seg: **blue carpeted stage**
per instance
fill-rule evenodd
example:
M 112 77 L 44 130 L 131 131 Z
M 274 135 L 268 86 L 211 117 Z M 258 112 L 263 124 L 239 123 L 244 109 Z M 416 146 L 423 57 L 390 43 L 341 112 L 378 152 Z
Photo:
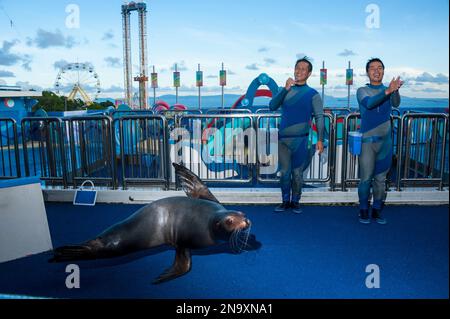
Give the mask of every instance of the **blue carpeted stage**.
M 385 209 L 388 225 L 371 224 L 366 226 L 358 223 L 356 206 L 305 206 L 303 214 L 283 213 L 273 213 L 273 206 L 227 206 L 245 212 L 253 223 L 252 232 L 256 237 L 249 251 L 239 255 L 233 254 L 225 244 L 205 250 L 193 251 L 192 270 L 184 276 L 159 285 L 151 285 L 152 280 L 173 263 L 174 250 L 169 247 L 163 247 L 118 258 L 75 262 L 80 268 L 80 288 L 67 289 L 66 284 L 66 263 L 48 263 L 51 253 L 44 253 L 0 264 L 0 294 L 33 296 L 57 298 L 156 298 L 160 299 L 211 298 L 253 299 L 342 298 L 449 298 L 449 258 L 448 205 L 442 206 L 389 206 Z M 45 203 L 54 247 L 83 241 L 94 236 L 109 226 L 125 218 L 142 205 L 116 205 L 98 204 L 93 207 L 83 207 L 65 203 Z M 366 267 L 372 264 L 379 266 L 380 288 L 366 288 L 366 278 L 373 273 L 366 271 Z

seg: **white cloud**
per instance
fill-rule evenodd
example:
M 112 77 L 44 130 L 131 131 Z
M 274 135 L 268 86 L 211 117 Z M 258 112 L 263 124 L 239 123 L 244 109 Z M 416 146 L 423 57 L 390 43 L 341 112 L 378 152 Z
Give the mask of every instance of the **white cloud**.
M 71 48 L 75 45 L 78 44 L 72 36 L 64 36 L 60 30 L 58 29 L 54 32 L 44 30 L 39 27 L 35 38 L 27 38 L 27 45 L 31 46 L 34 45 L 39 48 L 43 49 L 51 47 L 57 47 L 59 46 L 67 48 Z
M 113 39 L 114 37 L 113 31 L 111 29 L 106 32 L 104 34 L 102 38 L 102 40 L 107 41 Z
M 68 64 L 69 64 L 69 62 L 63 59 L 59 60 L 53 63 L 53 67 L 58 70 L 62 68 Z
M 103 60 L 107 63 L 107 67 L 117 68 L 121 68 L 122 67 L 122 63 L 120 58 L 112 57 L 107 57 Z
M 338 56 L 347 57 L 351 56 L 355 56 L 357 54 L 351 50 L 345 49 L 343 49 L 345 50 L 339 53 L 338 52 Z
M 0 70 L 0 77 L 15 77 L 14 73 L 13 73 L 9 71 L 4 70 Z
M 254 64 L 247 65 L 245 68 L 249 70 L 260 70 L 260 69 L 257 65 L 256 63 L 252 63 Z
M 440 84 L 448 84 L 449 82 L 449 77 L 441 73 L 439 73 L 435 76 L 427 72 L 425 72 L 420 75 L 416 77 L 411 79 L 412 80 L 418 82 L 424 82 Z

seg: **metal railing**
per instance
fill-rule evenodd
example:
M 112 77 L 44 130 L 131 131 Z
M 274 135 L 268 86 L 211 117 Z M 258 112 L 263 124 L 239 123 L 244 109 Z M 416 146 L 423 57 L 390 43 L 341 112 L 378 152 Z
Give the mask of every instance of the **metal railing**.
M 398 181 L 397 182 L 397 190 L 400 190 L 402 186 L 412 185 L 433 186 L 437 186 L 439 190 L 442 190 L 444 183 L 444 174 L 447 173 L 448 180 L 448 114 L 435 114 L 405 113 L 401 119 L 401 127 L 399 139 L 399 144 L 403 146 L 399 154 L 399 164 L 397 168 Z
M 65 118 L 23 118 L 19 126 L 13 119 L 0 119 L 0 179 L 24 176 L 39 175 L 47 185 L 61 185 L 65 187 L 76 187 L 87 179 L 112 188 L 125 188 L 138 184 L 162 186 L 166 189 L 175 182 L 171 162 L 181 162 L 208 183 L 224 185 L 257 185 L 278 182 L 277 142 L 280 113 L 270 113 L 218 114 L 192 114 L 178 113 L 169 121 L 165 116 L 140 113 L 132 115 L 120 114 L 114 120 L 107 116 L 84 116 Z M 449 149 L 448 114 L 405 113 L 402 117 L 392 115 L 393 164 L 387 185 L 398 188 L 416 186 L 436 187 L 441 190 L 448 185 L 449 176 L 448 161 Z M 327 154 L 313 157 L 308 173 L 305 177 L 305 183 L 325 183 L 333 190 L 357 185 L 359 181 L 358 168 L 358 158 L 348 152 L 348 131 L 357 129 L 360 121 L 358 112 L 344 115 L 325 113 Z
M 280 123 L 281 115 L 259 113 L 256 117 L 257 146 L 256 153 L 258 157 L 256 174 L 258 182 L 265 183 L 279 182 L 278 163 L 278 128 Z M 319 154 L 312 149 L 313 154 L 309 166 L 305 171 L 304 181 L 307 183 L 325 183 L 331 181 L 331 171 L 333 166 L 332 161 L 334 149 L 334 135 L 332 131 L 333 127 L 333 116 L 330 114 L 324 114 L 324 144 L 326 144 L 325 153 Z M 311 128 L 309 136 L 309 144 L 315 144 L 317 138 Z
M 114 122 L 114 129 L 116 141 L 115 146 L 116 167 L 121 167 L 121 174 L 118 176 L 124 190 L 130 184 L 156 184 L 163 185 L 168 188 L 168 184 L 169 174 L 167 165 L 168 161 L 168 135 L 166 117 L 159 115 L 129 115 L 118 118 Z
M 341 190 L 345 191 L 348 185 L 356 186 L 360 182 L 359 173 L 359 156 L 350 153 L 349 148 L 348 133 L 352 131 L 358 131 L 361 123 L 360 113 L 351 113 L 344 117 L 342 135 L 343 142 L 342 146 L 341 163 L 342 161 L 341 172 Z M 396 166 L 398 162 L 398 152 L 400 151 L 399 144 L 400 146 L 399 139 L 400 117 L 396 115 L 391 115 L 391 136 L 393 151 L 393 161 L 392 166 L 387 176 L 386 187 L 395 186 L 396 184 L 392 173 L 396 171 Z
M 24 117 L 21 122 L 22 149 L 25 167 L 25 176 L 40 176 L 41 180 L 46 181 L 52 185 L 62 185 L 66 188 L 68 184 L 67 179 L 65 146 L 65 142 L 62 130 L 62 119 L 55 117 Z
M 253 126 L 253 118 L 252 114 L 211 114 L 191 115 L 178 116 L 175 130 L 171 130 L 171 161 L 182 162 L 203 180 L 208 182 L 233 184 L 240 183 L 251 183 L 253 176 L 253 167 L 256 162 L 255 148 L 256 138 Z
M 64 119 L 65 135 L 69 138 L 70 158 L 70 171 L 68 169 L 69 179 L 75 188 L 84 181 L 88 179 L 97 184 L 105 185 L 114 188 L 116 187 L 116 167 L 114 160 L 113 146 L 115 142 L 112 132 L 111 118 L 107 116 L 84 116 L 72 117 Z
M 252 112 L 248 109 L 226 109 L 214 108 L 212 109 L 207 109 L 207 110 L 205 114 L 211 115 L 209 114 L 240 114 L 244 113 L 247 114 L 251 114 Z
M 7 179 L 21 177 L 20 160 L 17 126 L 16 121 L 11 118 L 0 118 L 0 173 L 0 179 Z

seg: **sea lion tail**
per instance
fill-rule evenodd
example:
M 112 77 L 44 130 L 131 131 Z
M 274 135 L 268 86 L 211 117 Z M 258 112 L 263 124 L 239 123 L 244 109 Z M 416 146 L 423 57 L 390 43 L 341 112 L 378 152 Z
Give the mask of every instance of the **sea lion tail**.
M 61 262 L 73 260 L 93 259 L 96 258 L 93 252 L 91 247 L 87 245 L 72 245 L 66 246 L 59 247 L 53 250 L 53 258 L 50 259 L 49 262 Z

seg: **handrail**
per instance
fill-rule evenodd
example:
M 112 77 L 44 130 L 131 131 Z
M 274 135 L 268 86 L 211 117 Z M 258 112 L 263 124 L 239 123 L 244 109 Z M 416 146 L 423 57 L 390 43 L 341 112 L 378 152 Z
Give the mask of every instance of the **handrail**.
M 207 181 L 232 185 L 238 182 L 253 183 L 257 182 L 264 183 L 261 173 L 262 163 L 258 152 L 269 146 L 270 138 L 257 134 L 263 119 L 278 119 L 282 116 L 278 113 L 193 114 L 178 113 L 173 122 L 160 114 L 124 114 L 114 119 L 109 115 L 73 116 L 61 119 L 57 117 L 24 117 L 19 124 L 12 118 L 0 118 L 0 126 L 7 127 L 8 147 L 14 146 L 17 176 L 0 176 L 0 178 L 14 178 L 23 175 L 30 176 L 31 170 L 42 173 L 42 180 L 60 182 L 66 187 L 76 187 L 78 181 L 86 178 L 109 182 L 114 189 L 119 185 L 120 178 L 125 177 L 121 184 L 124 189 L 129 182 L 156 182 L 169 188 L 171 180 L 170 135 L 170 130 L 182 127 L 188 121 L 199 120 L 204 128 L 209 127 L 216 128 L 217 124 L 227 123 L 228 128 L 252 128 L 256 143 L 251 145 L 250 154 L 245 151 L 247 156 L 256 154 L 255 163 L 247 159 L 238 167 L 246 172 L 241 179 L 212 178 Z M 448 159 L 448 114 L 440 113 L 404 113 L 401 117 L 394 114 L 390 116 L 393 126 L 394 153 L 397 157 L 396 177 L 392 182 L 398 191 L 405 187 L 418 185 L 431 186 L 441 190 L 448 184 L 448 170 L 445 164 Z M 319 178 L 306 179 L 306 182 L 318 182 L 327 183 L 332 191 L 338 186 L 340 190 L 345 191 L 347 186 L 358 182 L 359 178 L 348 178 L 349 173 L 357 176 L 356 171 L 357 159 L 348 155 L 348 132 L 350 123 L 361 115 L 356 112 L 343 115 L 328 113 L 324 114 L 328 119 L 330 130 L 326 174 L 324 178 L 320 172 Z M 128 132 L 124 127 L 125 123 L 130 123 L 147 134 L 154 134 L 145 127 L 150 120 L 156 120 L 161 141 L 158 147 L 157 162 L 161 161 L 163 174 L 156 177 L 131 177 L 124 175 L 123 161 L 125 157 L 124 142 Z M 78 176 L 77 161 L 85 164 L 94 163 L 99 170 L 101 163 L 112 175 L 105 177 L 95 177 L 88 167 L 83 176 Z M 28 143 L 32 123 L 48 126 L 49 132 L 45 140 Z M 95 123 L 93 135 L 86 136 L 88 121 L 101 121 L 101 128 Z M 131 155 L 144 157 L 146 148 L 134 146 Z M 343 120 L 342 133 L 342 146 L 337 141 L 342 127 L 337 123 Z M 270 177 L 267 182 L 278 182 L 274 174 L 262 174 Z M 92 137 L 101 148 L 100 153 L 92 145 Z M 236 159 L 237 153 L 233 152 L 230 158 Z M 29 146 L 37 148 L 29 153 Z M 215 124 L 205 120 L 220 121 Z M 19 145 L 23 150 L 23 159 L 20 150 Z

